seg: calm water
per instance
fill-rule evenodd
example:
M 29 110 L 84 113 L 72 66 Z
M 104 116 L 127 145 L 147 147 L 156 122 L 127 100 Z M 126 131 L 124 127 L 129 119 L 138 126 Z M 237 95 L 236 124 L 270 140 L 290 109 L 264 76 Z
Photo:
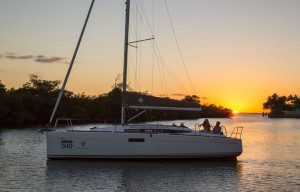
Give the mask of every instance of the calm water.
M 271 119 L 263 118 L 259 115 L 238 115 L 230 119 L 209 119 L 213 124 L 218 120 L 227 127 L 227 131 L 231 132 L 234 125 L 244 125 L 244 131 L 242 136 L 244 151 L 237 161 L 212 160 L 190 161 L 164 161 L 160 162 L 150 161 L 136 161 L 132 162 L 110 161 L 46 160 L 46 151 L 45 135 L 37 133 L 35 129 L 17 130 L 0 130 L 0 191 L 173 191 L 280 191 L 300 191 L 300 119 Z M 195 121 L 184 121 L 187 126 L 194 127 Z M 200 118 L 199 122 L 204 121 Z

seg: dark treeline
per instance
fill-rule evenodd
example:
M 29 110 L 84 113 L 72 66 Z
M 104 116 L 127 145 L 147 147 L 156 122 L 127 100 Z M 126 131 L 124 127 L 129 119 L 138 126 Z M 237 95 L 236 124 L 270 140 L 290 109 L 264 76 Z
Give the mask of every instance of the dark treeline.
M 0 80 L 0 127 L 20 127 L 36 125 L 45 125 L 48 123 L 58 95 L 60 90 L 59 86 L 61 82 L 59 80 L 51 81 L 41 79 L 38 75 L 31 74 L 28 82 L 18 89 L 12 88 L 8 90 Z M 122 93 L 120 85 L 116 84 L 109 93 L 102 94 L 97 96 L 91 96 L 83 94 L 75 94 L 70 91 L 65 91 L 57 111 L 55 118 L 60 117 L 106 120 L 112 122 L 119 122 L 121 117 L 121 97 Z M 231 110 L 218 106 L 213 105 L 202 105 L 202 112 L 182 112 L 168 111 L 167 113 L 159 111 L 149 111 L 149 112 L 137 119 L 140 121 L 144 121 L 172 119 L 188 119 L 204 117 L 229 117 L 233 114 Z M 200 103 L 199 97 L 195 96 L 186 96 L 184 100 Z M 128 111 L 128 113 L 135 113 L 132 111 Z
M 300 97 L 296 95 L 282 96 L 281 96 L 276 93 L 274 93 L 274 94 L 268 97 L 266 102 L 264 103 L 263 104 L 263 109 L 268 110 L 270 110 L 270 114 L 273 115 L 282 115 L 283 113 L 283 111 L 293 111 L 297 109 L 300 109 Z

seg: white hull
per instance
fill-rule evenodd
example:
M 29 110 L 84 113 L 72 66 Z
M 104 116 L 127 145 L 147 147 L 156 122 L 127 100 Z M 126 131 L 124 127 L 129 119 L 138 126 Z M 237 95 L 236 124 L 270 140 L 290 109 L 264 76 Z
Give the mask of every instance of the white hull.
M 47 133 L 47 156 L 49 159 L 70 158 L 208 158 L 231 157 L 239 156 L 242 152 L 242 141 L 239 139 L 235 139 L 222 136 L 215 136 L 212 134 L 174 134 L 158 133 L 154 134 L 146 133 L 135 133 L 113 132 L 87 131 L 51 131 Z

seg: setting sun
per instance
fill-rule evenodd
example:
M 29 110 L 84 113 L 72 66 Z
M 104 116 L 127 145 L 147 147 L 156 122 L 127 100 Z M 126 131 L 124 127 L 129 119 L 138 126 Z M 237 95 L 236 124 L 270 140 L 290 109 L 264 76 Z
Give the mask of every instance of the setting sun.
M 234 114 L 238 114 L 238 111 L 237 110 L 233 110 L 233 112 Z

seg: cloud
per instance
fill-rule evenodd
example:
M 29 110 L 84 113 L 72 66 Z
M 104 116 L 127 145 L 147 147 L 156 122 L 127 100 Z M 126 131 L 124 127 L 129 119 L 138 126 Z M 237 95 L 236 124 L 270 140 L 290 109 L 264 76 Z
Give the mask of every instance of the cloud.
M 183 97 L 187 95 L 179 93 L 176 93 L 168 95 L 164 94 L 160 94 L 156 96 L 163 97 L 173 97 L 171 96 L 176 97 Z
M 160 94 L 156 96 L 161 97 L 163 97 L 164 98 L 169 96 L 165 94 Z
M 31 55 L 25 55 L 17 56 L 16 54 L 12 53 L 5 53 L 4 57 L 8 59 L 15 60 L 24 60 L 31 59 L 34 57 Z
M 14 53 L 8 52 L 5 53 L 1 55 L 0 53 L 0 58 L 4 58 L 12 60 L 29 60 L 29 59 L 39 63 L 60 63 L 69 64 L 69 63 L 66 58 L 58 57 L 48 57 L 44 55 L 32 56 L 34 55 L 18 55 Z
M 185 94 L 175 93 L 170 95 L 175 96 L 182 97 L 187 96 Z
M 43 55 L 39 55 L 35 57 L 35 61 L 41 63 L 63 63 L 68 64 L 68 61 L 67 63 L 66 58 L 58 57 L 47 57 Z

